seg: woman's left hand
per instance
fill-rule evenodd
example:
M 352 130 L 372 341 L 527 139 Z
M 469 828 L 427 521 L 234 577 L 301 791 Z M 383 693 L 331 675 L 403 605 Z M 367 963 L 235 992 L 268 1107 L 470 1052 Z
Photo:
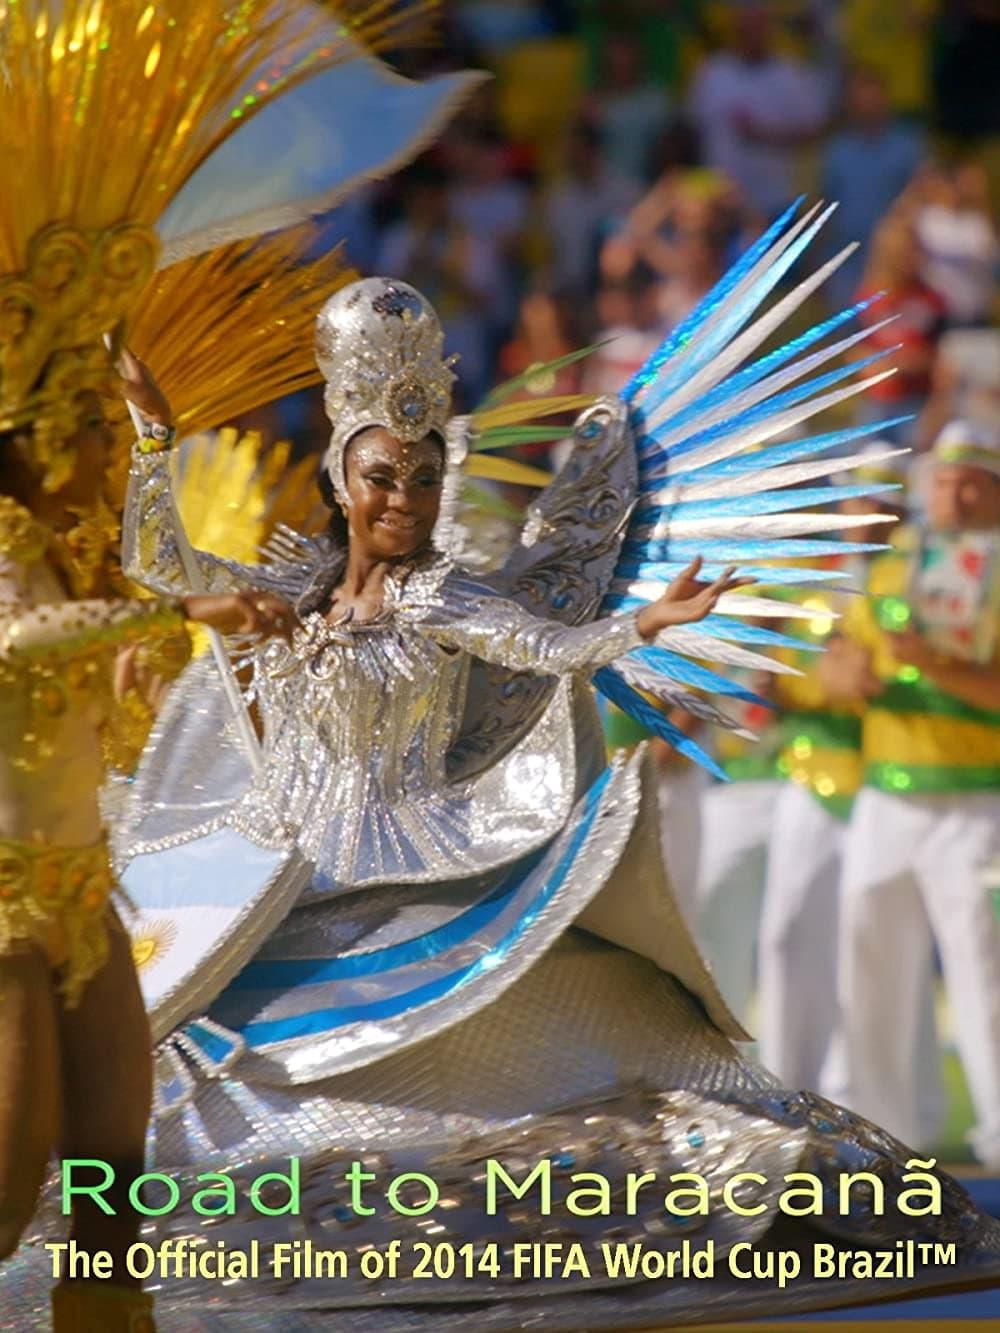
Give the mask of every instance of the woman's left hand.
M 136 406 L 146 419 L 166 426 L 173 425 L 172 411 L 168 400 L 147 366 L 126 348 L 122 348 L 118 361 L 119 385 L 123 397 Z
M 727 592 L 751 584 L 754 580 L 736 577 L 736 567 L 730 567 L 714 582 L 699 580 L 698 575 L 703 565 L 703 557 L 698 557 L 669 586 L 663 595 L 654 603 L 642 609 L 637 616 L 637 626 L 642 637 L 649 641 L 666 628 L 701 621 L 713 611 L 721 597 Z

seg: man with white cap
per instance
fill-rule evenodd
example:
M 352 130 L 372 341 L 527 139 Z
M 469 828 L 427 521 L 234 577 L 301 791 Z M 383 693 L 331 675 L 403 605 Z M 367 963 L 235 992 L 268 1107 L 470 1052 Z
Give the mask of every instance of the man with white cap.
M 895 549 L 872 562 L 866 597 L 846 616 L 846 635 L 829 655 L 823 679 L 832 696 L 866 702 L 862 728 L 863 787 L 856 800 L 842 873 L 838 984 L 840 1027 L 827 1067 L 824 1090 L 918 1148 L 928 1145 L 929 1128 L 919 1093 L 927 1057 L 924 1010 L 932 982 L 934 945 L 939 953 L 960 1052 L 978 1122 L 971 1141 L 982 1162 L 1000 1166 L 1000 925 L 983 884 L 983 870 L 1000 850 L 1000 566 L 1000 437 L 990 428 L 957 421 L 943 431 L 928 461 L 925 529 L 911 549 Z

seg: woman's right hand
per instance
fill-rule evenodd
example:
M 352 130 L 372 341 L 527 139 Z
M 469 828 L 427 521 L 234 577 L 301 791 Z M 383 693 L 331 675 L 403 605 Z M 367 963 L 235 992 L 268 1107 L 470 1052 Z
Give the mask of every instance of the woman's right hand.
M 174 424 L 169 402 L 146 365 L 127 349 L 123 347 L 117 364 L 120 390 L 127 401 L 135 405 L 147 420 L 166 426 Z
M 704 619 L 714 611 L 720 599 L 727 593 L 752 584 L 754 579 L 737 577 L 735 567 L 728 568 L 719 578 L 712 582 L 700 580 L 698 576 L 703 566 L 703 557 L 697 557 L 667 588 L 658 600 L 643 608 L 637 615 L 636 622 L 640 635 L 648 642 L 653 640 L 660 631 L 672 627 L 695 623 Z
M 261 591 L 250 590 L 225 594 L 193 594 L 182 599 L 182 608 L 187 619 L 204 624 L 224 635 L 259 637 L 289 637 L 296 623 L 296 615 L 291 606 L 280 597 Z

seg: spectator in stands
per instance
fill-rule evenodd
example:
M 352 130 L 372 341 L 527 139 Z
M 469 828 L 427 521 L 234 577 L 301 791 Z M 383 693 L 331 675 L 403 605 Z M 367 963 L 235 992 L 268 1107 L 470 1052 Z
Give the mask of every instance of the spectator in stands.
M 604 84 L 591 100 L 591 113 L 598 127 L 608 166 L 638 185 L 650 180 L 652 151 L 669 120 L 670 104 L 666 90 L 648 78 L 642 48 L 632 35 L 620 33 L 608 39 Z
M 515 334 L 501 351 L 499 371 L 501 381 L 507 381 L 580 350 L 585 344 L 575 326 L 573 315 L 577 305 L 575 299 L 543 290 L 533 290 L 522 299 Z M 514 397 L 521 399 L 534 397 L 569 396 L 579 393 L 584 363 L 579 359 L 556 370 L 548 370 L 533 376 Z M 572 445 L 571 438 L 553 445 L 545 442 L 522 445 L 512 455 L 532 464 L 557 470 Z M 569 438 L 575 414 L 570 412 L 561 417 L 547 418 L 545 425 L 555 427 L 564 426 Z
M 977 164 L 969 162 L 950 168 L 931 171 L 920 185 L 918 200 L 914 202 L 914 225 L 923 254 L 922 271 L 924 279 L 944 301 L 948 327 L 979 326 L 989 322 L 996 290 L 995 272 L 999 253 L 997 234 L 990 207 L 988 181 L 985 171 Z
M 926 118 L 929 97 L 930 37 L 937 0 L 844 0 L 836 6 L 841 10 L 840 21 L 846 56 L 851 65 L 861 64 L 881 76 L 893 113 L 912 118 Z
M 911 181 L 921 163 L 924 147 L 920 132 L 893 117 L 884 77 L 873 69 L 860 66 L 849 76 L 845 100 L 846 122 L 825 147 L 822 166 L 822 195 L 840 206 L 827 225 L 827 241 L 836 251 L 856 240 L 862 247 L 842 266 L 826 288 L 829 299 L 838 308 L 850 302 L 863 277 L 871 240 L 880 221 Z
M 494 285 L 483 289 L 489 292 L 480 312 L 486 323 L 491 356 L 495 356 L 516 319 L 520 274 L 520 258 L 529 216 L 530 194 L 525 185 L 513 176 L 507 147 L 496 129 L 481 125 L 470 131 L 456 133 L 446 141 L 445 150 L 449 174 L 448 197 L 449 217 L 469 235 L 475 237 L 481 250 L 488 253 L 487 268 L 496 281 Z
M 731 49 L 725 49 L 708 58 L 697 73 L 690 95 L 689 111 L 699 130 L 707 164 L 723 172 L 737 184 L 749 202 L 767 219 L 774 217 L 796 194 L 794 176 L 797 154 L 802 147 L 816 139 L 828 118 L 828 83 L 819 71 L 776 53 L 771 17 L 767 6 L 752 3 L 741 9 L 736 18 L 736 39 Z
M 653 274 L 643 266 L 630 261 L 625 273 L 605 277 L 597 295 L 597 310 L 600 330 L 596 340 L 603 345 L 584 363 L 583 392 L 600 395 L 617 393 L 655 350 L 662 338 L 663 328 L 658 305 L 658 285 Z
M 700 48 L 701 20 L 704 0 L 622 0 L 577 0 L 573 6 L 587 51 L 590 82 L 595 85 L 603 82 L 609 42 L 613 34 L 620 29 L 625 17 L 642 51 L 650 76 L 671 93 L 681 86 L 689 65 Z
M 488 325 L 482 313 L 497 307 L 502 277 L 494 248 L 455 217 L 449 206 L 448 177 L 426 158 L 408 170 L 402 182 L 403 216 L 385 230 L 378 253 L 377 270 L 408 280 L 424 292 L 440 314 L 445 333 L 447 350 L 460 356 L 457 369 L 461 399 L 467 408 L 474 407 L 491 387 L 492 373 Z
M 543 205 L 543 217 L 549 251 L 549 276 L 553 287 L 584 300 L 590 299 L 596 286 L 600 248 L 607 236 L 621 225 L 638 198 L 638 186 L 608 164 L 603 157 L 600 132 L 589 122 L 579 121 L 572 128 L 568 141 L 565 173 L 551 188 Z
M 630 217 L 628 232 L 638 255 L 660 278 L 659 307 L 666 331 L 674 327 L 693 310 L 723 274 L 727 266 L 739 209 L 729 182 L 711 171 L 692 171 L 659 183 Z
M 897 373 L 870 389 L 863 410 L 870 419 L 919 414 L 929 394 L 936 349 L 945 324 L 946 307 L 938 294 L 924 282 L 921 273 L 922 260 L 913 225 L 905 214 L 893 214 L 876 231 L 860 299 L 886 294 L 865 312 L 862 320 L 873 327 L 893 315 L 898 316 L 892 323 L 874 330 L 863 351 L 864 356 L 881 348 L 893 352 L 891 366 Z M 894 442 L 907 442 L 913 432 L 910 422 L 884 428 L 883 434 Z

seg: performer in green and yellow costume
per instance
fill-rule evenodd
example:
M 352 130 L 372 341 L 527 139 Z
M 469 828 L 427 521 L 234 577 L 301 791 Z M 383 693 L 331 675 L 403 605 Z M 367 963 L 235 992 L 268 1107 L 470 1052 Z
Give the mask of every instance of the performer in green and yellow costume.
M 842 852 L 854 799 L 861 784 L 861 705 L 853 701 L 838 702 L 830 696 L 821 674 L 821 651 L 865 586 L 867 571 L 864 556 L 831 559 L 831 570 L 841 570 L 846 591 L 833 588 L 812 591 L 802 605 L 810 617 L 789 619 L 785 629 L 801 640 L 801 650 L 787 652 L 784 660 L 802 674 L 776 677 L 775 696 L 781 712 L 778 772 L 783 782 L 775 806 L 768 845 L 766 885 L 759 940 L 760 1006 L 759 1031 L 762 1060 L 788 1080 L 818 1087 L 835 1017 L 837 905 Z M 906 480 L 896 457 L 886 457 L 886 446 L 871 445 L 872 460 L 861 470 L 868 480 L 897 488 Z M 899 491 L 887 490 L 881 506 L 886 513 L 898 513 Z M 882 529 L 872 531 L 870 541 L 884 541 Z M 848 512 L 856 502 L 842 501 Z

